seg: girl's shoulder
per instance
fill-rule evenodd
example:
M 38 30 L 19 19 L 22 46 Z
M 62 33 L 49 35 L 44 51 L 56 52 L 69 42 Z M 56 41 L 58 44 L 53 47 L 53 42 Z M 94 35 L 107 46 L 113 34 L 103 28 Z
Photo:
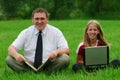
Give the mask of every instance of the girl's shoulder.
M 83 49 L 85 47 L 83 42 L 82 42 L 78 45 L 78 49 Z
M 80 44 L 79 42 L 79 47 L 85 46 L 84 45 L 84 43 L 82 41 Z

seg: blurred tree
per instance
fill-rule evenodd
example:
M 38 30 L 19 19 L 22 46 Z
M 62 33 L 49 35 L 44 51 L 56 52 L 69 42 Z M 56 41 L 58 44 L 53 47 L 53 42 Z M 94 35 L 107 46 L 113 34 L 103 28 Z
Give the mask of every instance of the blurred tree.
M 53 3 L 54 7 L 51 11 L 50 14 L 51 12 L 51 18 L 53 18 L 56 19 L 54 18 L 58 19 L 62 19 L 69 18 L 69 15 L 72 10 L 74 7 L 73 8 L 74 4 L 74 1 L 72 0 L 54 0 L 54 5 Z
M 94 17 L 101 15 L 106 16 L 106 14 L 110 14 L 115 13 L 119 16 L 120 10 L 120 4 L 119 6 L 120 0 L 108 0 L 110 1 L 102 0 L 34 0 L 36 1 L 32 0 L 0 0 L 0 18 L 2 17 L 6 17 L 8 19 L 21 18 L 25 19 L 27 18 L 31 18 L 31 14 L 34 9 L 39 7 L 43 7 L 43 8 L 47 9 L 47 10 L 50 14 L 50 19 L 61 19 L 72 18 L 76 17 L 77 18 L 81 16 Z
M 24 4 L 24 7 L 21 6 L 23 10 L 22 9 L 24 16 L 24 18 L 31 18 L 32 11 L 36 8 L 40 7 L 40 1 L 42 0 L 32 0 L 28 1 L 30 0 L 25 0 L 23 4 Z M 25 12 L 24 13 L 24 11 L 25 11 Z
M 40 0 L 34 0 L 36 1 L 32 0 L 34 1 L 29 0 L 31 1 L 27 0 L 2 0 L 1 3 L 1 4 L 3 11 L 4 16 L 8 19 L 21 18 L 30 18 L 33 10 L 38 7 L 39 7 Z
M 73 8 L 74 2 L 73 0 L 67 0 L 69 1 L 63 0 L 41 0 L 40 5 L 40 7 L 46 8 L 50 14 L 50 19 L 62 19 L 70 17 L 69 16 L 69 15 L 74 7 Z
M 103 0 L 77 0 L 78 2 L 78 6 L 80 10 L 81 10 L 86 14 L 90 16 L 94 16 L 100 12 L 103 4 Z
M 120 0 L 108 0 L 110 1 L 103 0 L 103 4 L 104 3 L 102 7 L 103 11 L 110 12 L 115 12 L 113 11 L 117 12 L 120 12 L 120 3 L 119 5 L 120 1 Z
M 41 0 L 40 5 L 40 7 L 45 8 L 49 13 L 50 19 L 52 19 L 51 14 L 51 13 L 54 9 L 55 5 L 54 4 L 54 0 Z
M 2 6 L 4 17 L 5 15 L 8 19 L 12 19 L 17 17 L 17 11 L 19 6 L 19 2 L 20 4 L 21 0 L 2 0 L 1 3 L 1 8 Z

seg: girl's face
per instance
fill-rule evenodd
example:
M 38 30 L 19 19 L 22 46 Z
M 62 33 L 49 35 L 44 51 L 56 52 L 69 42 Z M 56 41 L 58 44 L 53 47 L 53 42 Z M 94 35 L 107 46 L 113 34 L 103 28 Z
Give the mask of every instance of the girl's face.
M 88 27 L 87 31 L 88 37 L 89 35 L 90 40 L 95 40 L 96 39 L 97 41 L 97 36 L 99 33 L 99 32 L 95 24 L 90 24 Z

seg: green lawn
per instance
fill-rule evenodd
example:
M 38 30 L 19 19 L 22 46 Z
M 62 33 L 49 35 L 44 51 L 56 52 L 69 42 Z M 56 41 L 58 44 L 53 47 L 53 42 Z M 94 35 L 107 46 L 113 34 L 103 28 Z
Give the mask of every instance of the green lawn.
M 7 52 L 8 47 L 13 41 L 16 38 L 20 31 L 26 28 L 31 25 L 32 25 L 32 21 L 30 20 L 15 20 L 13 21 L 0 21 L 0 80 L 119 80 L 120 68 L 118 69 L 114 69 L 110 68 L 103 70 L 98 71 L 95 73 L 96 72 L 86 74 L 84 71 L 80 72 L 79 71 L 76 75 L 71 69 L 72 65 L 75 63 L 76 59 L 76 49 L 79 43 L 80 42 L 82 41 L 84 29 L 88 21 L 89 20 L 61 20 L 49 21 L 49 23 L 57 27 L 62 31 L 66 38 L 68 42 L 70 49 L 70 62 L 71 60 L 69 67 L 65 70 L 62 71 L 55 74 L 47 75 L 43 73 L 35 74 L 37 73 L 30 72 L 26 72 L 18 73 L 14 72 L 9 68 L 8 68 L 6 64 L 5 59 L 8 53 Z M 114 59 L 120 59 L 120 44 L 119 46 L 120 41 L 119 36 L 120 38 L 120 20 L 112 21 L 114 20 L 97 20 L 100 22 L 105 34 L 105 36 L 107 40 L 111 45 L 110 52 L 110 61 Z

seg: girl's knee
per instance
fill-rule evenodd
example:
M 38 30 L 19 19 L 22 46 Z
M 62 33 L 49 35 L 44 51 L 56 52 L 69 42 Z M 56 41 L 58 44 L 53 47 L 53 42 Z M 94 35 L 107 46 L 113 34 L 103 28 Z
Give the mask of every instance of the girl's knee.
M 82 69 L 83 67 L 83 65 L 78 63 L 77 63 L 72 66 L 72 70 L 76 73 L 77 71 Z
M 115 68 L 120 67 L 120 60 L 116 59 L 112 61 L 111 61 L 110 65 L 114 66 L 112 67 Z

